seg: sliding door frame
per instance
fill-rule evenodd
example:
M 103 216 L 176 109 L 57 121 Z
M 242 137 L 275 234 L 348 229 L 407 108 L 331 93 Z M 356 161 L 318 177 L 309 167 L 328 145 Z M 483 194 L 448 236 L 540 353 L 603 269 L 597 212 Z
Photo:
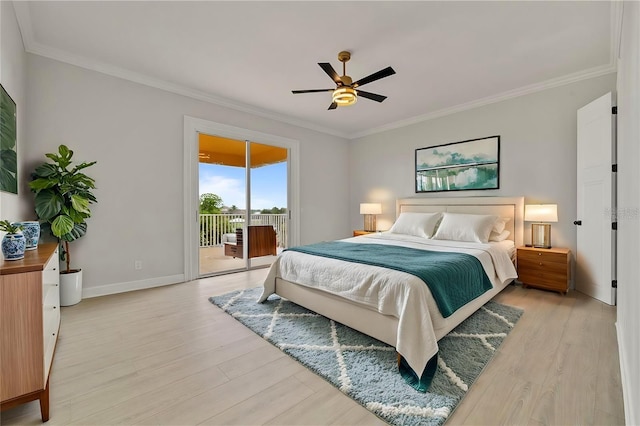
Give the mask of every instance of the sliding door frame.
M 245 129 L 188 116 L 184 116 L 184 180 L 183 202 L 184 206 L 184 271 L 185 281 L 191 281 L 199 278 L 199 246 L 198 242 L 199 234 L 199 162 L 198 158 L 200 133 L 224 137 L 242 141 L 246 140 L 279 147 L 288 149 L 287 176 L 287 199 L 289 240 L 287 246 L 299 245 L 300 237 L 300 191 L 299 184 L 300 180 L 299 163 L 299 141 L 265 133 Z

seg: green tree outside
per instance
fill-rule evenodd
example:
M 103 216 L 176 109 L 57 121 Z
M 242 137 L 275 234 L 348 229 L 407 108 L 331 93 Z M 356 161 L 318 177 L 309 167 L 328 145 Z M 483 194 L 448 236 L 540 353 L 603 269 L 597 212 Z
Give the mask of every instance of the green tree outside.
M 223 205 L 223 202 L 220 196 L 212 193 L 207 193 L 200 195 L 200 199 L 199 210 L 200 214 L 219 214 Z

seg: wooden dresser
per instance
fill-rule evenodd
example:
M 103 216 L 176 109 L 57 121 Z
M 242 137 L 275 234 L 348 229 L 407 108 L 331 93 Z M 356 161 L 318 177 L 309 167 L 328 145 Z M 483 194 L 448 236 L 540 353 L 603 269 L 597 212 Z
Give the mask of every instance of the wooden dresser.
M 59 331 L 60 322 L 58 245 L 55 243 L 39 244 L 36 250 L 26 251 L 24 259 L 15 261 L 1 261 L 0 269 L 0 411 L 28 402 L 39 399 L 42 419 L 46 422 L 49 418 L 49 376 Z
M 517 260 L 518 280 L 522 282 L 524 287 L 530 286 L 559 292 L 565 294 L 568 292 L 568 285 L 570 277 L 571 267 L 571 261 L 570 250 L 565 248 L 553 248 L 549 249 L 526 247 L 518 247 L 517 252 Z

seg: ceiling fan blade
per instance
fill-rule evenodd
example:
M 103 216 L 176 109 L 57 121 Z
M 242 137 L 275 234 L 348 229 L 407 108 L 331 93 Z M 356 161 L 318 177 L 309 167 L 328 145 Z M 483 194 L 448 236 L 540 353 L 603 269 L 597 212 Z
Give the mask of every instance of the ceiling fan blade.
M 336 89 L 311 89 L 309 90 L 292 90 L 293 95 L 294 94 L 307 93 L 326 92 L 331 92 L 335 90 Z
M 372 100 L 379 102 L 385 101 L 384 100 L 388 97 L 381 95 L 377 94 L 360 90 L 356 90 L 358 95 L 359 96 Z
M 342 82 L 335 70 L 330 63 L 318 63 L 318 64 L 332 79 L 338 86 L 342 86 Z
M 337 108 L 338 106 L 338 104 L 334 102 L 332 102 L 328 109 L 328 110 L 332 110 Z
M 396 74 L 392 67 L 388 67 L 381 70 L 357 81 L 352 84 L 351 87 L 356 88 L 359 86 L 361 86 L 391 75 Z

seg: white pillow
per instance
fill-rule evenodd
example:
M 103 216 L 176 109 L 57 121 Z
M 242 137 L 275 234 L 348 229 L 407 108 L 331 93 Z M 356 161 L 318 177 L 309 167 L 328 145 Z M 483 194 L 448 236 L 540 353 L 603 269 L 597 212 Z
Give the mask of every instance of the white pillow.
M 438 212 L 432 213 L 402 212 L 393 225 L 389 232 L 399 234 L 413 235 L 426 238 L 430 238 L 433 234 L 435 226 L 442 215 Z
M 511 231 L 505 230 L 500 233 L 497 233 L 493 231 L 490 233 L 489 240 L 487 241 L 491 241 L 500 242 L 506 240 L 509 236 Z
M 450 213 L 444 212 L 442 220 L 433 238 L 437 240 L 448 240 L 487 243 L 494 224 L 498 218 L 496 215 L 480 215 L 468 214 Z
M 500 234 L 501 233 L 505 230 L 506 223 L 510 220 L 512 220 L 508 217 L 498 217 L 498 218 L 494 224 L 492 231 L 493 232 Z

